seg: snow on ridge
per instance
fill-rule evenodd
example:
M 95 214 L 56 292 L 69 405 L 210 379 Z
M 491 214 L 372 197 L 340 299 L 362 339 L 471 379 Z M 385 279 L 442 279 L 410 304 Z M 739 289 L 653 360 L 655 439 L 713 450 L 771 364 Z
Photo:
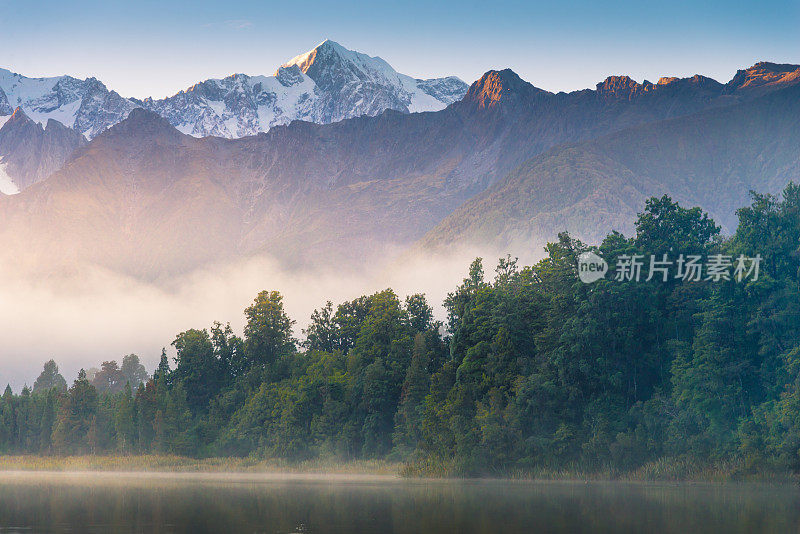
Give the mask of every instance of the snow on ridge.
M 312 50 L 293 58 L 279 67 L 272 76 L 254 76 L 236 74 L 220 79 L 208 79 L 163 100 L 146 99 L 143 106 L 163 116 L 182 132 L 198 137 L 211 135 L 233 138 L 265 132 L 275 126 L 298 120 L 320 123 L 328 123 L 363 115 L 375 115 L 389 109 L 411 112 L 436 111 L 463 97 L 468 86 L 456 77 L 427 80 L 420 80 L 398 73 L 383 59 L 349 50 L 332 41 L 325 41 Z
M 9 195 L 14 195 L 20 193 L 20 191 L 18 187 L 11 177 L 7 173 L 5 169 L 7 164 L 0 162 L 0 194 Z
M 158 101 L 148 100 L 144 102 L 145 107 L 163 116 L 181 131 L 198 137 L 212 135 L 227 137 L 240 137 L 266 131 L 275 125 L 287 123 L 307 115 L 301 104 L 317 90 L 312 80 L 298 71 L 299 79 L 295 77 L 251 76 L 239 74 L 220 79 L 211 79 L 197 84 L 188 90 Z
M 333 40 L 325 40 L 310 51 L 295 57 L 282 65 L 282 67 L 288 67 L 296 65 L 304 72 L 306 72 L 318 55 L 327 53 L 338 55 L 341 60 L 351 64 L 357 68 L 363 73 L 369 75 L 379 74 L 384 76 L 387 80 L 392 79 L 399 80 L 402 75 L 398 73 L 384 60 L 377 56 L 370 56 L 360 52 L 349 50 Z
M 93 137 L 110 126 L 124 119 L 131 110 L 136 107 L 135 103 L 106 88 L 104 84 L 93 78 L 82 80 L 68 76 L 37 78 L 29 78 L 5 69 L 0 69 L 0 113 L 10 113 L 19 106 L 28 117 L 46 127 L 48 120 L 53 119 L 70 128 L 74 128 L 89 138 Z
M 44 78 L 29 78 L 0 68 L 0 115 L 10 114 L 18 106 L 33 120 L 45 126 L 48 119 L 53 119 L 84 134 L 88 140 L 125 118 L 135 107 L 144 107 L 163 116 L 181 132 L 198 137 L 213 136 L 236 138 L 268 131 L 272 127 L 298 120 L 320 123 L 329 123 L 363 115 L 376 115 L 388 109 L 410 112 L 437 111 L 462 98 L 469 86 L 455 77 L 421 80 L 397 72 L 383 59 L 350 50 L 328 39 L 310 51 L 295 57 L 279 67 L 273 76 L 252 76 L 241 74 L 199 82 L 173 96 L 157 100 L 149 98 L 142 101 L 121 97 L 94 78 L 81 80 L 67 76 Z M 323 71 L 318 75 L 305 73 L 318 61 L 324 62 L 313 71 Z
M 80 97 L 76 93 L 60 90 L 59 84 L 64 80 L 66 89 L 75 82 L 80 83 L 77 79 L 66 76 L 39 78 L 29 78 L 5 69 L 0 69 L 0 111 L 9 112 L 20 106 L 27 116 L 44 126 L 49 118 L 53 118 L 67 125 L 73 125 L 77 109 L 80 105 Z

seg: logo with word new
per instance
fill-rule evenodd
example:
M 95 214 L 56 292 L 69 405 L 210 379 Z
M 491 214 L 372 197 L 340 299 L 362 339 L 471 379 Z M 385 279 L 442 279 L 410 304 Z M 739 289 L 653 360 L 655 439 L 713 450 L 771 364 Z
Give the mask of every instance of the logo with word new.
M 581 281 L 588 284 L 604 278 L 608 270 L 608 263 L 601 257 L 590 250 L 579 255 L 578 260 L 578 275 Z

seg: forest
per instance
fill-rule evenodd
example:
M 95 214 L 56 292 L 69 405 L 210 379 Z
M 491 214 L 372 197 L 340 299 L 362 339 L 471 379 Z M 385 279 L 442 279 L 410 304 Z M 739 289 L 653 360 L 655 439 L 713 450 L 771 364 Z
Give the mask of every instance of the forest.
M 630 238 L 614 231 L 593 248 L 564 233 L 547 247 L 545 259 L 524 267 L 510 256 L 499 260 L 491 273 L 479 258 L 469 266 L 468 275 L 445 299 L 446 320 L 439 322 L 423 294 L 400 297 L 389 289 L 335 305 L 329 301 L 315 311 L 299 339 L 279 291 L 262 291 L 245 311 L 246 325 L 240 337 L 224 322 L 179 333 L 172 343 L 175 359 L 163 352 L 158 366 L 150 376 L 134 354 L 108 363 L 89 375 L 83 370 L 70 386 L 59 373 L 56 363 L 50 360 L 32 387 L 15 394 L 8 386 L 0 399 L 0 453 L 40 455 L 171 454 L 180 456 L 278 458 L 293 462 L 321 457 L 344 461 L 375 458 L 405 463 L 409 473 L 442 476 L 481 476 L 563 469 L 633 471 L 656 465 L 726 466 L 740 473 L 796 473 L 800 466 L 800 188 L 792 183 L 778 196 L 752 193 L 752 204 L 738 210 L 738 228 L 729 238 L 701 209 L 682 207 L 667 196 L 648 199 Z M 591 250 L 612 265 L 631 257 L 760 257 L 759 276 L 655 277 L 649 280 L 609 275 L 591 284 L 578 279 L 578 257 Z

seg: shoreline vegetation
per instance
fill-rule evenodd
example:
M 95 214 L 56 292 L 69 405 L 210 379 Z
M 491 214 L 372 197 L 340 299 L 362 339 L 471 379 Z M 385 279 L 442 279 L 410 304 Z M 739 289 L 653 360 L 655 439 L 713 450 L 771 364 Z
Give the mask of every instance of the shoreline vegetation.
M 570 480 L 796 481 L 800 465 L 800 186 L 789 184 L 781 197 L 753 193 L 752 206 L 740 209 L 736 235 L 722 238 L 720 228 L 700 208 L 684 209 L 667 196 L 648 199 L 631 238 L 613 231 L 595 248 L 564 234 L 548 246 L 546 259 L 521 268 L 512 257 L 502 258 L 488 281 L 480 257 L 470 265 L 468 276 L 445 298 L 446 321 L 437 321 L 423 293 L 402 298 L 390 289 L 315 310 L 299 341 L 278 291 L 261 291 L 246 311 L 242 337 L 218 321 L 209 329 L 190 329 L 175 336 L 172 362 L 164 350 L 156 371 L 149 375 L 135 355 L 104 363 L 91 376 L 83 369 L 70 387 L 52 359 L 32 386 L 16 394 L 7 386 L 0 403 L 0 466 L 61 469 L 270 471 L 334 473 L 391 473 L 403 478 L 450 477 Z M 606 276 L 586 279 L 589 262 Z
M 198 458 L 170 455 L 138 455 L 122 456 L 114 455 L 46 456 L 23 455 L 19 456 L 0 456 L 0 473 L 11 471 L 54 471 L 145 472 L 200 473 L 271 473 L 304 474 L 369 475 L 399 475 L 402 468 L 401 464 L 377 460 L 362 460 L 341 462 L 319 459 L 294 462 L 278 459 L 228 458 Z
M 17 456 L 0 456 L 0 480 L 4 473 L 21 472 L 44 473 L 128 473 L 225 474 L 376 477 L 410 480 L 444 480 L 458 478 L 455 473 L 438 472 L 425 465 L 379 460 L 364 460 L 342 461 L 320 458 L 302 461 L 289 461 L 277 458 L 273 459 L 241 458 L 234 457 L 196 458 L 172 455 L 105 455 L 49 456 L 21 455 Z M 716 465 L 702 465 L 694 461 L 663 458 L 644 465 L 632 471 L 624 472 L 612 466 L 591 470 L 576 467 L 548 468 L 541 467 L 529 470 L 491 474 L 473 479 L 555 482 L 643 482 L 704 483 L 734 483 L 749 482 L 800 486 L 800 476 L 792 472 L 748 470 L 741 462 L 727 462 Z

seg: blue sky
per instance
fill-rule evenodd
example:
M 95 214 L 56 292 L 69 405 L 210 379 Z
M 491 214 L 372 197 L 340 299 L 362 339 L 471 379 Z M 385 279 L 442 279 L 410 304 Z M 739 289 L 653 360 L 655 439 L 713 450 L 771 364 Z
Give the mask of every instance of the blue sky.
M 760 60 L 800 63 L 800 0 L 767 0 L 762 2 L 729 0 L 656 2 L 577 0 L 537 2 L 471 1 L 340 2 L 176 1 L 172 0 L 128 2 L 100 1 L 0 0 L 0 66 L 31 76 L 70 74 L 81 77 L 95 76 L 126 97 L 166 96 L 205 78 L 225 76 L 232 73 L 271 74 L 279 64 L 329 37 L 347 47 L 384 58 L 400 72 L 424 78 L 454 74 L 471 83 L 488 69 L 509 67 L 537 86 L 554 91 L 587 88 L 611 74 L 627 74 L 640 81 L 666 75 L 688 76 L 699 72 L 725 82 L 739 69 Z

